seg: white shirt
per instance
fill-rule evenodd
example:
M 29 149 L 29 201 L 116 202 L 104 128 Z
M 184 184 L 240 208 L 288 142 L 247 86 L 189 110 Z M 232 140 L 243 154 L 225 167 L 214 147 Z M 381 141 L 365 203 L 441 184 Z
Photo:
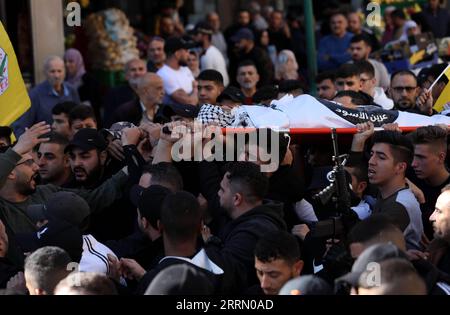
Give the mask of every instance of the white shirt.
M 377 86 L 386 89 L 390 86 L 390 76 L 384 64 L 374 59 L 368 59 L 368 60 L 372 65 L 374 67 L 375 73 L 376 82 Z
M 392 99 L 388 98 L 383 89 L 384 88 L 379 87 L 375 87 L 375 92 L 373 97 L 375 103 L 383 107 L 383 109 L 389 110 L 393 108 L 394 107 L 394 103 Z
M 109 254 L 116 258 L 117 257 L 112 250 L 96 240 L 92 235 L 83 235 L 83 250 L 82 255 L 79 266 L 79 272 L 95 272 L 104 274 L 108 274 L 110 268 L 107 255 Z
M 229 82 L 229 76 L 228 74 L 225 60 L 222 54 L 215 46 L 211 45 L 206 51 L 204 55 L 201 58 L 200 62 L 200 66 L 201 70 L 205 70 L 210 69 L 216 70 L 222 74 L 224 81 L 224 86 L 228 86 Z
M 176 102 L 170 97 L 175 91 L 180 89 L 184 90 L 187 94 L 191 94 L 193 91 L 193 81 L 195 80 L 192 73 L 188 67 L 181 67 L 177 70 L 170 67 L 165 64 L 162 68 L 158 70 L 157 74 L 162 78 L 165 92 L 163 103 L 168 104 L 172 104 Z

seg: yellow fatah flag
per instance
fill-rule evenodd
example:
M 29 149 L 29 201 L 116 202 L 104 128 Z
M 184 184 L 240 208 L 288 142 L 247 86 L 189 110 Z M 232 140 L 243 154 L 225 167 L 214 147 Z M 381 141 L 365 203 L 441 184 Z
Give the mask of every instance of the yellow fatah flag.
M 26 89 L 20 70 L 14 50 L 8 35 L 5 30 L 2 23 L 0 21 L 0 126 L 8 126 L 14 122 L 18 118 L 30 108 L 31 102 Z
M 444 105 L 450 102 L 450 66 L 447 66 L 445 70 L 441 74 L 435 81 L 433 84 L 429 89 L 430 90 L 433 88 L 436 83 L 438 83 L 442 82 L 446 84 L 444 88 L 439 96 L 436 101 L 433 107 L 437 112 L 441 112 L 444 108 Z

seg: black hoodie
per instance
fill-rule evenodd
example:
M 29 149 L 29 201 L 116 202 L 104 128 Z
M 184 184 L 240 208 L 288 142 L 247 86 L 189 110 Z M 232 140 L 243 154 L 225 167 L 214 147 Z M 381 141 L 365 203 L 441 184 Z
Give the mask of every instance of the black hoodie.
M 252 209 L 235 219 L 227 223 L 217 236 L 222 240 L 222 245 L 209 243 L 205 247 L 209 258 L 224 270 L 224 282 L 226 282 L 229 293 L 240 293 L 249 287 L 258 283 L 254 266 L 254 250 L 259 239 L 269 231 L 280 230 L 286 230 L 286 225 L 283 219 L 283 204 L 269 201 Z

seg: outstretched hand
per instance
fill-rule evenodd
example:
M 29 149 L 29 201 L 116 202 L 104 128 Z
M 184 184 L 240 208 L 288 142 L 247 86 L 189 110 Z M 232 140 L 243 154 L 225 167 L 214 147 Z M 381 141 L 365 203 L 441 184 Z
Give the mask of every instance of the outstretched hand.
M 51 127 L 45 122 L 41 122 L 36 124 L 29 128 L 26 128 L 24 133 L 20 136 L 16 145 L 12 149 L 17 153 L 21 155 L 25 154 L 29 152 L 37 145 L 41 143 L 49 141 L 49 138 L 40 138 L 41 136 L 46 134 L 51 131 Z

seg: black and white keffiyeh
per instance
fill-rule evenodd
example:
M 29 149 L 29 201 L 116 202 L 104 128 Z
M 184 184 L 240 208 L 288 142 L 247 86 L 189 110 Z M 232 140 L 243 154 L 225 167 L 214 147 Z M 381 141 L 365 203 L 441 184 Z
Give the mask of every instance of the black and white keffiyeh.
M 197 118 L 199 120 L 205 125 L 216 124 L 222 128 L 227 127 L 232 125 L 234 120 L 234 116 L 231 112 L 225 111 L 219 106 L 208 104 L 204 104 L 201 108 Z

